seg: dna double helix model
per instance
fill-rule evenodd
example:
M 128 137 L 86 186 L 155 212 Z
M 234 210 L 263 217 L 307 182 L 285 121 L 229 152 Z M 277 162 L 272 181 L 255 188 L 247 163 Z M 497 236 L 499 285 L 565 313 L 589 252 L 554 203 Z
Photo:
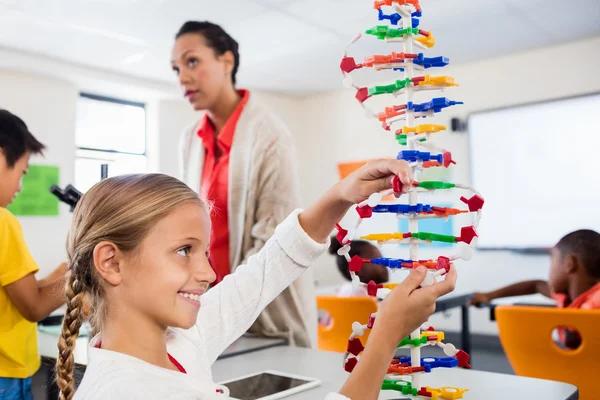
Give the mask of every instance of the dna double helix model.
M 415 180 L 408 192 L 408 204 L 383 201 L 394 193 L 402 192 L 402 183 L 395 177 L 393 189 L 372 194 L 368 199 L 356 206 L 357 220 L 355 224 L 344 229 L 340 224 L 336 225 L 337 233 L 336 238 L 342 246 L 338 253 L 347 260 L 353 285 L 365 288 L 370 296 L 382 299 L 398 284 L 391 283 L 377 284 L 372 281 L 363 284 L 357 275 L 365 263 L 378 264 L 393 269 L 411 269 L 421 266 L 427 267 L 427 275 L 421 286 L 430 285 L 447 273 L 452 262 L 458 259 L 471 260 L 477 238 L 477 228 L 482 215 L 483 197 L 471 186 L 441 181 L 419 181 L 420 174 L 428 168 L 447 168 L 454 163 L 451 152 L 437 146 L 432 139 L 435 134 L 445 130 L 446 126 L 430 123 L 417 124 L 417 120 L 432 119 L 445 109 L 462 103 L 442 96 L 420 103 L 414 101 L 415 93 L 434 90 L 443 91 L 447 88 L 457 86 L 453 77 L 425 74 L 426 70 L 445 67 L 450 62 L 445 56 L 425 57 L 421 51 L 433 47 L 436 41 L 431 32 L 420 28 L 421 8 L 419 0 L 376 0 L 374 5 L 380 25 L 375 26 L 356 36 L 346 48 L 340 66 L 346 87 L 356 89 L 355 97 L 369 118 L 377 118 L 385 131 L 394 132 L 395 139 L 401 147 L 396 159 L 407 161 L 412 168 Z M 447 386 L 436 388 L 421 385 L 421 378 L 436 368 L 469 367 L 469 354 L 449 343 L 444 343 L 444 333 L 424 324 L 400 342 L 397 349 L 410 349 L 410 357 L 398 356 L 391 360 L 381 390 L 395 390 L 407 396 L 422 396 L 437 399 L 460 399 L 468 389 Z M 409 254 L 407 259 L 385 258 L 366 259 L 356 256 L 350 257 L 350 246 L 362 221 L 372 218 L 374 214 L 394 214 L 396 218 L 408 220 L 408 232 L 377 233 L 360 236 L 361 239 L 375 242 L 380 246 L 391 244 L 407 244 Z M 365 323 L 354 322 L 344 358 L 344 369 L 350 373 L 357 364 L 365 347 L 359 338 L 376 323 L 377 313 L 373 313 Z M 471 214 L 470 225 L 461 227 L 459 236 L 419 231 L 419 220 L 431 218 L 448 219 L 463 214 Z M 374 37 L 397 50 L 383 55 L 367 56 L 361 64 L 348 54 L 353 45 L 362 39 Z M 419 194 L 436 192 L 442 190 L 460 190 L 468 193 L 459 200 L 466 205 L 463 209 L 419 203 Z M 386 85 L 361 86 L 351 77 L 354 71 L 367 68 L 399 74 L 399 78 Z M 419 259 L 419 247 L 435 242 L 452 244 L 453 254 L 441 255 L 434 259 Z M 379 112 L 369 107 L 372 97 L 390 95 L 404 100 L 401 104 L 391 105 Z M 446 357 L 421 357 L 421 349 L 427 346 L 436 346 L 442 349 Z

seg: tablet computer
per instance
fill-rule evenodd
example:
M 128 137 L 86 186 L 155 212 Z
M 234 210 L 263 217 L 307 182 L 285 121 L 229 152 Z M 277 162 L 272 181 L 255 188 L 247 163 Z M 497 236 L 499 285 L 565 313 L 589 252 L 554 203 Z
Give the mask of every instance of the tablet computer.
M 320 385 L 321 381 L 317 379 L 271 370 L 263 371 L 221 382 L 220 385 L 227 387 L 229 391 L 230 398 L 234 400 L 271 400 L 282 399 L 289 396 L 315 387 Z

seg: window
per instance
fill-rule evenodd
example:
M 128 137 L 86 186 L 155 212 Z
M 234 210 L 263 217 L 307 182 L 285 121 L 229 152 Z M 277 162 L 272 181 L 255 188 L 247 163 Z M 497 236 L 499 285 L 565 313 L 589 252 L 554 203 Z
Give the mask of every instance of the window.
M 76 144 L 75 179 L 75 187 L 84 193 L 100 180 L 100 164 L 109 164 L 109 176 L 113 176 L 131 173 L 143 173 L 147 171 L 146 141 L 146 112 L 144 104 L 91 95 L 82 93 L 78 101 L 77 109 L 75 139 Z

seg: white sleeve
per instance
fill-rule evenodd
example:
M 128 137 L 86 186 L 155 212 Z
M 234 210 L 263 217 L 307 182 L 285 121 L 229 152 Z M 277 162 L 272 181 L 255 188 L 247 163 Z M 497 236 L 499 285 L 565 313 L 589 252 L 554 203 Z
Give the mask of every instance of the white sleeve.
M 209 363 L 212 364 L 221 353 L 234 341 L 247 331 L 265 307 L 302 274 L 328 247 L 328 243 L 322 244 L 315 242 L 302 228 L 298 219 L 300 210 L 295 210 L 276 228 L 274 235 L 259 252 L 248 259 L 246 264 L 236 269 L 235 273 L 226 276 L 224 280 L 201 297 L 201 306 L 197 323 L 198 332 L 203 339 Z

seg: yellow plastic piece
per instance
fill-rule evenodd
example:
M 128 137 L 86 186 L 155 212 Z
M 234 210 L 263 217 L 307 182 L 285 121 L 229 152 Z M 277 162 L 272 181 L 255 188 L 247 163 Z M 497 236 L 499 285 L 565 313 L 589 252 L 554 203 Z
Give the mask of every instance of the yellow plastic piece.
M 432 48 L 435 45 L 436 41 L 431 32 L 429 32 L 429 36 L 421 36 L 415 37 L 415 40 L 419 42 L 428 48 Z
M 426 386 L 425 390 L 432 393 L 432 400 L 444 399 L 451 400 L 459 399 L 463 398 L 463 394 L 469 389 L 463 388 L 447 387 L 437 388 L 433 388 Z
M 406 126 L 402 128 L 402 134 L 411 133 L 421 134 L 426 133 L 434 133 L 448 129 L 445 125 L 431 124 L 422 124 L 414 127 L 410 127 Z
M 436 342 L 440 342 L 444 340 L 445 333 L 441 331 L 424 331 L 421 333 L 421 337 L 424 337 L 437 336 L 437 338 Z
M 420 86 L 424 86 L 428 85 L 437 86 L 443 86 L 447 87 L 454 86 L 460 86 L 454 82 L 454 78 L 450 76 L 435 76 L 433 77 L 429 75 L 425 75 L 425 80 L 417 83 Z
M 516 375 L 564 382 L 569 383 L 578 387 L 580 399 L 598 399 L 598 361 L 600 357 L 600 340 L 598 340 L 598 323 L 600 316 L 600 310 L 563 309 L 539 307 L 511 306 L 498 306 L 495 311 L 499 330 L 499 335 L 503 348 Z M 578 331 L 582 339 L 581 346 L 575 350 L 562 349 L 553 341 L 551 331 L 560 326 L 567 326 Z
M 377 304 L 376 300 L 370 297 L 349 297 L 327 296 L 317 296 L 317 308 L 328 313 L 331 319 L 331 324 L 325 327 L 319 324 L 318 329 L 318 350 L 338 352 L 342 353 L 346 351 L 348 344 L 348 339 L 352 333 L 352 324 L 356 321 L 366 325 L 371 315 L 377 311 Z M 371 330 L 367 329 L 364 335 L 360 337 L 361 343 L 365 346 Z
M 382 233 L 378 234 L 371 234 L 363 236 L 361 236 L 361 239 L 365 240 L 376 241 L 381 241 L 400 240 L 404 240 L 403 235 L 402 233 Z
M 385 283 L 387 284 L 383 284 L 383 288 L 390 289 L 388 290 L 392 290 L 397 286 L 399 285 L 396 283 Z

